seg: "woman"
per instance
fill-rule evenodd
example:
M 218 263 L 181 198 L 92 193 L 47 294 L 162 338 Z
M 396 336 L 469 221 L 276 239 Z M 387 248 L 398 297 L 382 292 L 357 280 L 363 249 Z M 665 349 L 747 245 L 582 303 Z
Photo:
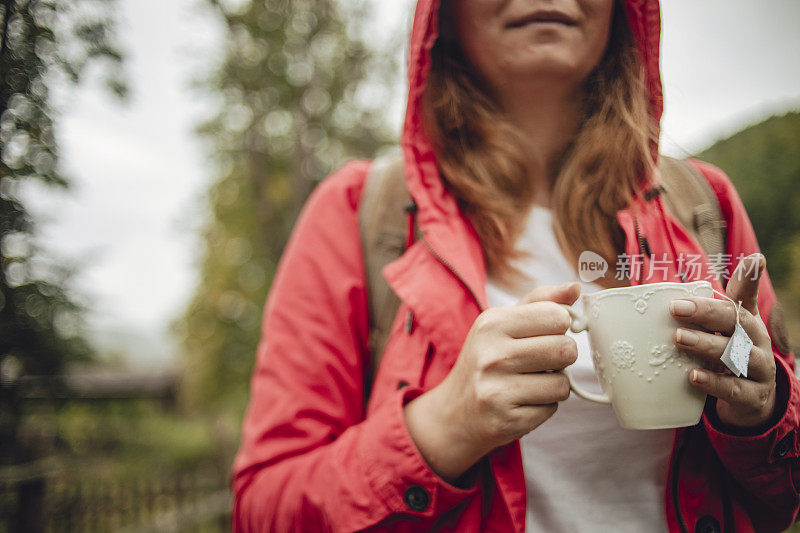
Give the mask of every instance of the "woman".
M 424 235 L 383 271 L 401 305 L 364 413 L 364 377 L 369 363 L 367 301 L 357 214 L 369 162 L 351 162 L 318 185 L 299 219 L 268 298 L 240 451 L 234 464 L 235 530 L 560 531 L 779 531 L 791 525 L 798 511 L 800 392 L 762 255 L 736 259 L 759 251 L 752 228 L 729 178 L 711 165 L 693 162 L 713 187 L 727 222 L 727 248 L 736 268 L 726 289 L 715 279 L 714 288 L 743 303 L 742 323 L 754 342 L 748 379 L 710 370 L 692 376 L 692 385 L 710 395 L 701 423 L 688 429 L 631 432 L 611 423 L 611 414 L 572 397 L 563 374 L 552 372 L 576 362 L 575 375 L 588 374 L 586 341 L 567 334 L 568 315 L 559 304 L 575 304 L 581 290 L 572 266 L 581 250 L 593 250 L 614 266 L 619 253 L 637 254 L 645 238 L 651 251 L 671 253 L 660 279 L 616 279 L 612 272 L 582 289 L 679 279 L 684 272 L 676 257 L 705 253 L 651 190 L 659 182 L 655 167 L 661 99 L 658 65 L 659 9 L 657 0 L 451 1 L 419 0 L 411 37 L 408 105 L 402 140 L 408 188 L 416 204 L 416 219 Z M 704 327 L 696 339 L 676 331 L 675 343 L 715 367 L 735 322 L 730 303 L 698 297 L 674 301 L 675 319 Z M 741 274 L 754 269 L 756 280 Z

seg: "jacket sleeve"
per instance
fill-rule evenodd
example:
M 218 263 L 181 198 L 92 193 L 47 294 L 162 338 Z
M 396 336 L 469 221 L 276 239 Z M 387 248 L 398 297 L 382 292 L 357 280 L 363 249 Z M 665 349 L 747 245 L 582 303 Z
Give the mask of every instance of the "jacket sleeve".
M 765 273 L 762 277 L 759 288 L 758 309 L 772 340 L 772 348 L 776 361 L 776 410 L 774 418 L 762 428 L 749 431 L 736 430 L 726 426 L 717 418 L 715 408 L 707 409 L 703 417 L 703 422 L 711 443 L 728 471 L 751 496 L 748 500 L 749 512 L 758 531 L 783 531 L 795 521 L 800 507 L 800 497 L 797 490 L 800 485 L 800 423 L 800 384 L 795 375 L 795 361 L 788 340 L 783 319 L 769 275 Z M 723 214 L 727 222 L 727 251 L 731 259 L 730 274 L 742 258 L 752 253 L 760 251 L 751 222 L 740 198 L 729 178 L 719 168 L 697 161 L 693 161 L 709 181 L 717 194 Z
M 452 486 L 430 470 L 407 432 L 402 405 L 421 392 L 415 388 L 400 389 L 364 418 L 364 371 L 367 354 L 368 321 L 364 271 L 357 219 L 357 206 L 369 162 L 351 162 L 325 180 L 314 191 L 304 207 L 282 257 L 265 306 L 261 336 L 251 380 L 251 398 L 244 418 L 241 444 L 233 465 L 234 531 L 355 531 L 375 525 L 400 512 L 407 518 L 436 516 L 476 491 Z

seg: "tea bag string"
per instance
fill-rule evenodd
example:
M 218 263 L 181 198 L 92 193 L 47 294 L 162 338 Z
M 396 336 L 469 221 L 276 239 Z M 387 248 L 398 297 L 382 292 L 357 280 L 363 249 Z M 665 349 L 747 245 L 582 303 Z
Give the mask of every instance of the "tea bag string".
M 753 342 L 741 326 L 740 319 L 740 312 L 742 305 L 741 299 L 737 303 L 732 299 L 726 295 L 712 288 L 713 292 L 734 303 L 736 314 L 736 325 L 728 341 L 720 360 L 735 376 L 739 377 L 743 376 L 747 379 L 750 357 L 750 353 L 753 346 Z
M 738 303 L 731 298 L 725 294 L 712 288 L 713 293 L 717 294 L 721 296 L 731 302 L 734 306 L 736 313 L 736 325 L 741 327 L 740 320 L 740 313 L 742 302 L 740 299 Z

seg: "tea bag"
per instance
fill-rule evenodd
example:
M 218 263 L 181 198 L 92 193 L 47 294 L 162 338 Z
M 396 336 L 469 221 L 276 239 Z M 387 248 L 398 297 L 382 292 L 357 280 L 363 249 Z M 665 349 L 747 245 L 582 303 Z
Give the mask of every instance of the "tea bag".
M 736 310 L 736 325 L 734 331 L 729 340 L 722 356 L 721 360 L 737 377 L 742 376 L 747 377 L 750 353 L 754 343 L 741 326 L 739 318 L 739 312 L 741 308 L 741 301 L 739 301 Z

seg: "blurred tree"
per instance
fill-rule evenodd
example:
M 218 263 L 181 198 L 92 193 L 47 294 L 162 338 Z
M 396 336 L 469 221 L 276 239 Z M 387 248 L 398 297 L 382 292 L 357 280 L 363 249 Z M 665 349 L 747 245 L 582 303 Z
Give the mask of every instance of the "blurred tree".
M 89 356 L 90 351 L 80 332 L 82 308 L 68 292 L 68 283 L 73 271 L 71 267 L 48 262 L 32 241 L 36 227 L 19 194 L 22 184 L 35 180 L 66 189 L 70 181 L 58 171 L 54 113 L 51 95 L 51 89 L 79 82 L 89 64 L 103 60 L 106 83 L 120 97 L 126 93 L 121 74 L 121 57 L 114 40 L 115 0 L 1 0 L 0 5 L 0 172 L 0 335 L 0 434 L 0 461 L 15 460 L 7 445 L 13 443 L 18 421 L 11 403 L 17 378 L 23 374 L 57 376 L 67 362 Z
M 718 142 L 698 155 L 700 159 L 716 164 L 728 174 L 739 192 L 753 225 L 760 247 L 767 258 L 771 277 L 777 288 L 786 290 L 791 281 L 800 282 L 796 273 L 800 266 L 796 259 L 800 253 L 800 161 L 800 112 L 790 112 L 782 116 L 774 116 Z
M 226 2 L 207 0 L 221 16 L 227 29 L 225 58 L 205 85 L 221 98 L 219 112 L 199 130 L 210 143 L 218 169 L 218 180 L 211 186 L 208 197 L 210 219 L 203 230 L 204 247 L 202 251 L 200 283 L 184 315 L 172 325 L 181 338 L 187 367 L 185 391 L 196 405 L 242 409 L 248 394 L 247 384 L 260 332 L 261 313 L 270 281 L 297 214 L 316 183 L 350 156 L 370 156 L 393 140 L 385 117 L 388 86 L 398 72 L 392 54 L 375 51 L 354 33 L 368 14 L 363 1 L 340 3 L 333 0 L 279 0 Z

